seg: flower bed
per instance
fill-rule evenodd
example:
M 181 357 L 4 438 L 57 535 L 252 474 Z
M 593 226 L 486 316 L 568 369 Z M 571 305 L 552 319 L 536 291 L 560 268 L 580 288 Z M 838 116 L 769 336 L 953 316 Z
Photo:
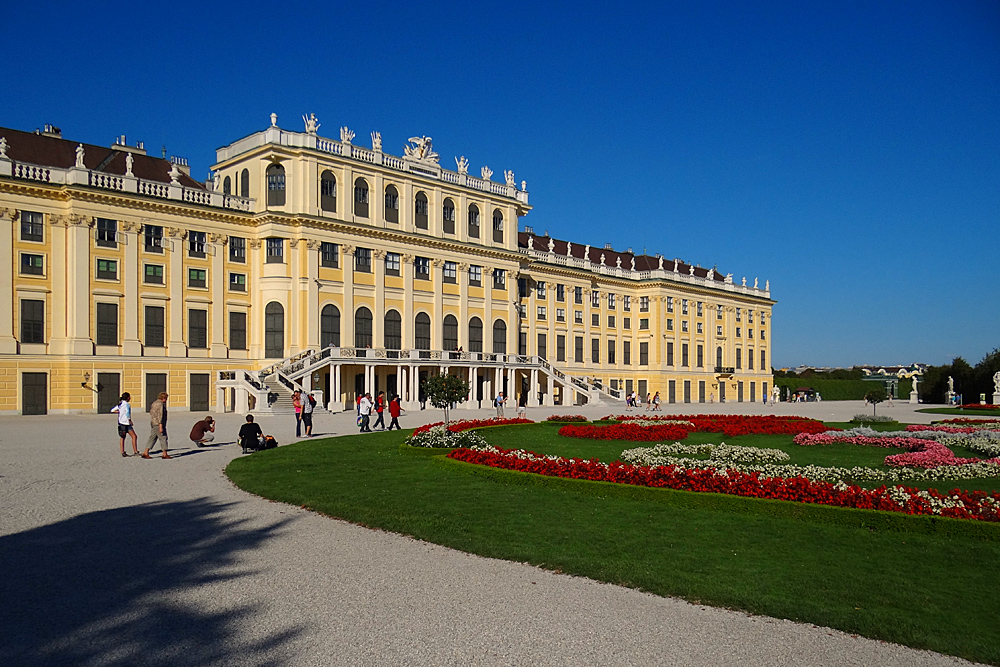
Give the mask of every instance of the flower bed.
M 484 420 L 462 420 L 450 422 L 446 428 L 443 421 L 418 427 L 407 439 L 405 444 L 415 447 L 438 448 L 453 448 L 482 446 L 488 443 L 478 434 L 470 432 L 470 430 L 487 426 L 533 423 L 529 420 L 518 418 L 512 419 L 492 418 Z
M 617 462 L 606 464 L 594 459 L 586 460 L 540 455 L 523 450 L 505 450 L 491 446 L 452 451 L 448 457 L 469 463 L 550 476 L 700 492 L 716 493 L 838 506 L 991 521 L 1000 521 L 1000 494 L 994 493 L 952 491 L 949 496 L 932 489 L 926 491 L 900 486 L 870 490 L 843 483 L 819 482 L 800 477 L 767 477 L 757 472 L 747 473 L 709 468 L 694 470 L 673 465 L 649 467 Z
M 585 417 L 581 415 L 551 415 L 545 420 L 548 422 L 588 422 L 589 420 Z
M 839 443 L 867 446 L 908 449 L 906 453 L 887 456 L 885 460 L 886 465 L 897 467 L 908 466 L 926 468 L 933 468 L 941 466 L 958 466 L 981 463 L 981 459 L 956 457 L 946 444 L 935 439 L 939 437 L 947 437 L 946 432 L 938 431 L 917 431 L 877 432 L 867 428 L 859 428 L 841 432 L 828 432 L 820 434 L 801 434 L 792 438 L 796 444 L 809 446 Z M 964 438 L 956 438 L 958 444 L 976 445 L 976 438 L 968 436 Z M 1000 463 L 1000 459 L 991 459 L 985 463 Z
M 977 410 L 975 409 L 986 410 L 1000 410 L 1000 405 L 986 404 L 964 404 L 958 407 L 962 409 L 970 409 Z
M 774 416 L 770 415 L 758 416 L 734 415 L 671 415 L 662 417 L 623 415 L 609 415 L 603 419 L 619 421 L 623 423 L 641 421 L 676 422 L 680 419 L 693 425 L 689 430 L 697 432 L 716 432 L 731 437 L 753 434 L 782 434 L 793 435 L 801 433 L 821 433 L 830 429 L 821 422 L 808 418 L 793 416 Z M 652 441 L 658 438 L 647 438 Z
M 646 441 L 669 440 L 680 440 L 688 437 L 688 431 L 685 427 L 675 424 L 660 424 L 652 426 L 645 426 L 626 422 L 617 424 L 603 425 L 580 425 L 570 424 L 562 427 L 558 432 L 559 436 L 600 440 L 621 440 L 641 442 Z
M 453 433 L 457 433 L 471 429 L 489 426 L 493 426 L 513 424 L 520 424 L 535 423 L 530 420 L 522 418 L 495 418 L 475 420 L 459 420 L 449 422 L 447 430 Z M 417 435 L 438 426 L 443 426 L 445 422 L 437 422 L 418 427 L 414 430 L 413 435 Z

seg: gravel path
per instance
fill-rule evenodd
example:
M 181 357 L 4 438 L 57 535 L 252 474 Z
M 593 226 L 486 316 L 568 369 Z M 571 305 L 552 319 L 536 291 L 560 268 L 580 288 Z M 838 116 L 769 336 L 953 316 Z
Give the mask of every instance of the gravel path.
M 250 496 L 232 486 L 221 471 L 240 451 L 231 441 L 243 417 L 227 414 L 219 418 L 219 447 L 192 448 L 186 438 L 193 416 L 171 413 L 174 461 L 119 457 L 114 416 L 2 417 L 0 426 L 0 665 L 837 665 L 970 665 L 958 659 L 851 636 L 830 629 L 705 607 L 517 564 L 478 557 L 392 534 L 367 529 Z M 768 412 L 845 419 L 863 409 L 859 401 L 768 407 L 744 404 L 674 406 L 705 412 Z M 354 433 L 352 414 L 317 416 L 317 435 Z M 261 418 L 262 426 L 283 444 L 293 441 L 293 418 Z M 931 421 L 900 404 L 881 410 L 911 421 Z M 439 410 L 407 415 L 405 426 L 441 419 Z M 529 409 L 529 418 L 544 419 L 553 408 Z M 139 416 L 140 449 L 147 431 L 144 414 Z M 456 417 L 487 416 L 488 411 L 459 411 Z

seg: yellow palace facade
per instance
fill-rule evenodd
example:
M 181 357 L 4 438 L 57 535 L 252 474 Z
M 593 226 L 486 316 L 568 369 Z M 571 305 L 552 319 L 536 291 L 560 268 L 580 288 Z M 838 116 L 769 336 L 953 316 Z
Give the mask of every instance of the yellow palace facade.
M 638 255 L 537 234 L 518 223 L 531 209 L 525 184 L 508 171 L 495 181 L 488 166 L 473 175 L 464 156 L 446 170 L 428 137 L 411 137 L 399 157 L 383 151 L 380 133 L 371 133 L 371 148 L 355 144 L 353 131 L 340 127 L 338 139 L 321 137 L 315 116 L 305 117 L 302 131 L 283 130 L 273 114 L 269 127 L 218 149 L 211 182 L 192 180 L 185 159 L 155 157 L 119 138 L 110 148 L 68 141 L 52 126 L 31 133 L 0 127 L 0 309 L 11 316 L 0 318 L 0 414 L 88 413 L 108 411 L 122 391 L 130 392 L 136 405 L 148 406 L 160 391 L 169 392 L 173 410 L 286 411 L 293 389 L 311 390 L 329 410 L 349 409 L 360 391 L 397 393 L 411 410 L 422 405 L 421 378 L 446 372 L 470 381 L 469 407 L 488 406 L 497 392 L 529 405 L 621 404 L 627 393 L 659 393 L 663 403 L 764 400 L 772 383 L 770 369 L 770 288 L 660 255 Z

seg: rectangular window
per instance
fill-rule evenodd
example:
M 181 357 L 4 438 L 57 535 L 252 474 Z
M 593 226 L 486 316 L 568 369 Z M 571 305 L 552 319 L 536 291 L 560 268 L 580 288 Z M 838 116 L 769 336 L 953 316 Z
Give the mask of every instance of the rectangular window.
M 144 307 L 145 346 L 150 347 L 164 347 L 165 334 L 164 321 L 165 310 L 163 307 L 151 306 Z
M 741 308 L 736 308 L 735 311 L 735 318 L 737 322 L 741 322 Z
M 666 310 L 669 314 L 674 312 L 674 301 L 673 297 L 666 297 Z
M 583 304 L 583 288 L 580 286 L 576 286 L 574 289 L 574 303 L 579 304 Z
M 518 313 L 520 317 L 525 318 L 527 313 L 526 306 L 525 304 L 517 304 L 516 308 Z
M 614 339 L 610 339 L 606 342 L 608 343 L 607 348 L 607 360 L 608 364 L 616 364 L 616 343 Z
M 100 247 L 117 248 L 117 221 L 109 219 L 97 218 L 96 225 L 96 245 Z
M 542 321 L 546 320 L 546 306 L 537 306 L 537 319 Z
M 747 332 L 747 338 L 749 339 L 753 339 L 754 335 L 753 333 L 753 329 L 748 329 Z
M 565 302 L 565 286 L 559 283 L 556 287 L 556 300 L 559 302 Z
M 765 371 L 767 369 L 766 362 L 766 350 L 760 350 L 760 365 L 759 367 L 761 371 Z
M 579 337 L 575 337 L 574 346 L 574 361 L 577 363 L 584 363 L 584 341 L 583 337 Z
M 686 299 L 682 299 L 681 312 L 682 315 L 687 315 L 688 313 L 688 300 Z
M 482 287 L 482 277 L 483 267 L 476 265 L 470 265 L 469 272 L 469 286 Z
M 506 270 L 497 268 L 493 272 L 493 289 L 506 290 Z
M 117 261 L 115 260 L 97 259 L 96 279 L 117 280 Z
M 580 324 L 584 323 L 583 322 L 583 311 L 581 310 L 575 310 L 574 313 L 574 322 Z
M 717 320 L 722 320 L 723 318 L 723 307 L 722 305 L 718 305 L 716 310 L 717 316 Z
M 340 248 L 338 244 L 326 242 L 321 242 L 320 251 L 321 266 L 328 268 L 337 268 L 339 265 L 339 260 Z
M 689 345 L 686 343 L 682 343 L 681 358 L 682 356 L 681 363 L 682 367 L 689 367 Z
M 702 317 L 703 315 L 703 302 L 699 301 L 696 304 L 696 313 L 698 317 Z
M 674 342 L 668 342 L 667 345 L 666 358 L 666 362 L 669 367 L 674 365 Z
M 764 312 L 760 312 L 760 325 L 763 326 L 765 325 L 765 320 L 766 316 Z
M 639 366 L 647 366 L 649 362 L 649 356 L 648 352 L 649 348 L 649 342 L 640 342 L 639 347 Z
M 741 327 L 736 327 L 735 332 L 735 336 L 738 338 L 742 337 L 741 336 Z
M 189 257 L 198 258 L 204 258 L 206 255 L 206 233 L 199 231 L 190 231 L 188 238 L 188 251 Z
M 44 258 L 42 255 L 23 253 L 21 255 L 21 273 L 29 275 L 44 275 Z
M 246 313 L 240 312 L 231 312 L 229 319 L 229 348 L 235 350 L 247 350 L 247 339 L 246 335 L 247 325 L 247 317 Z
M 163 253 L 163 226 L 144 225 L 144 243 L 146 252 Z
M 720 337 L 723 336 L 723 329 L 722 325 L 718 325 L 717 328 L 717 333 L 716 335 Z
M 400 254 L 391 252 L 386 254 L 385 263 L 385 267 L 386 275 L 395 276 L 399 276 L 401 269 L 401 259 Z
M 612 293 L 608 293 L 608 310 L 616 310 L 616 294 Z
M 538 281 L 536 284 L 536 298 L 542 299 L 546 298 L 546 285 L 544 281 Z
M 518 341 L 518 354 L 523 356 L 527 354 L 527 332 L 519 332 Z
M 742 369 L 742 348 L 736 348 L 735 367 L 737 369 Z
M 631 318 L 629 317 L 624 317 L 623 320 L 623 329 L 628 330 L 632 329 L 631 328 Z
M 704 349 L 702 344 L 698 344 L 696 347 L 696 355 L 697 367 L 701 368 L 704 367 Z
M 447 283 L 456 284 L 457 282 L 457 265 L 455 262 L 445 261 L 443 268 L 443 282 Z
M 23 344 L 41 344 L 45 342 L 44 336 L 45 332 L 45 301 L 41 300 L 33 300 L 23 299 L 21 303 L 21 338 L 20 342 Z
M 623 364 L 627 366 L 631 364 L 631 341 L 625 340 L 623 343 Z
M 20 211 L 21 241 L 42 242 L 43 240 L 44 228 L 43 223 L 44 217 L 42 213 L 27 211 Z
M 600 327 L 600 314 L 598 313 L 593 313 L 592 316 L 592 326 L 595 327 Z
M 628 295 L 623 295 L 622 301 L 623 305 L 623 311 L 631 311 L 631 297 Z
M 703 323 L 697 321 L 696 326 L 696 333 L 701 334 L 703 333 Z
M 747 357 L 748 366 L 748 370 L 754 370 L 754 356 L 752 348 L 751 350 L 748 350 Z
M 148 284 L 156 284 L 160 285 L 164 284 L 164 273 L 162 265 L 145 264 L 144 267 L 144 282 Z
M 118 304 L 96 303 L 96 345 L 114 346 L 118 345 Z
M 556 346 L 556 357 L 557 362 L 566 362 L 565 353 L 565 335 L 557 335 Z
M 566 314 L 565 309 L 561 308 L 556 308 L 556 322 L 565 322 Z
M 242 292 L 246 292 L 246 275 L 241 273 L 230 273 L 229 287 L 230 291 Z
M 751 310 L 747 310 L 747 323 L 752 325 L 753 321 L 753 311 Z
M 639 329 L 642 330 L 648 330 L 649 328 L 649 318 L 640 318 L 639 321 Z
M 688 332 L 688 322 L 689 321 L 685 320 L 681 322 L 682 326 L 682 332 Z
M 200 309 L 190 309 L 188 312 L 189 328 L 189 336 L 188 343 L 189 347 L 201 349 L 207 348 L 207 317 L 208 311 Z
M 666 320 L 666 328 L 669 332 L 674 330 L 674 321 L 673 319 L 670 319 Z
M 759 332 L 759 336 L 760 340 L 765 340 L 765 330 L 761 329 Z
M 543 333 L 539 333 L 537 336 L 537 355 L 543 359 L 547 359 L 547 335 Z
M 525 278 L 520 278 L 517 280 L 518 298 L 527 298 L 528 294 L 528 280 Z
M 596 338 L 592 338 L 592 363 L 599 364 L 600 362 L 600 339 Z
M 203 288 L 207 287 L 207 271 L 202 269 L 197 269 L 191 268 L 188 272 L 188 287 Z
M 371 272 L 371 249 L 359 247 L 355 249 L 354 255 L 355 259 L 354 265 L 355 271 L 369 273 Z
M 266 263 L 283 263 L 284 247 L 284 239 L 280 238 L 268 238 L 266 241 Z
M 649 296 L 640 296 L 640 312 L 649 312 Z
M 415 273 L 415 279 L 422 280 L 430 280 L 430 259 L 423 257 L 416 257 L 414 261 Z
M 591 303 L 592 307 L 599 308 L 600 306 L 600 295 L 598 291 L 592 291 L 591 298 Z
M 242 263 L 246 263 L 246 238 L 240 237 L 229 237 L 229 258 L 231 262 Z
M 608 315 L 608 328 L 613 330 L 616 326 L 616 316 L 612 315 Z

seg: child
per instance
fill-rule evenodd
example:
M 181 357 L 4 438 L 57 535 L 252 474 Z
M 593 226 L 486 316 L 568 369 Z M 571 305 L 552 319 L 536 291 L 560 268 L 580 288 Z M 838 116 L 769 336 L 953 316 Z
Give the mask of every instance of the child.
M 137 442 L 137 437 L 131 417 L 130 395 L 127 391 L 121 395 L 119 404 L 111 409 L 111 413 L 118 413 L 118 433 L 120 440 L 121 457 L 129 457 L 125 450 L 125 436 L 130 434 L 134 451 L 134 455 L 138 455 Z

